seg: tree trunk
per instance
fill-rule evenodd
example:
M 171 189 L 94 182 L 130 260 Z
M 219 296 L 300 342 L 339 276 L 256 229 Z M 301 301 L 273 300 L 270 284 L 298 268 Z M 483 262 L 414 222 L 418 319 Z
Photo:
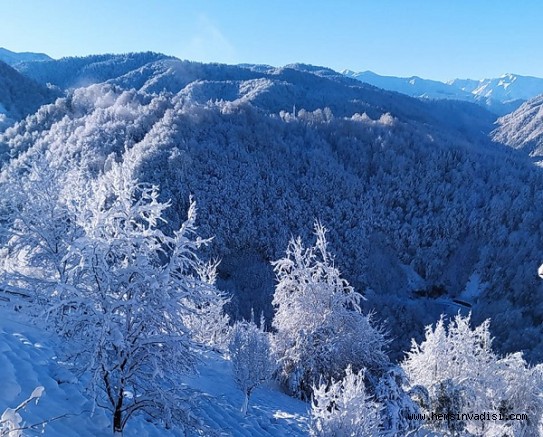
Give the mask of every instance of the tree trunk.
M 241 411 L 244 416 L 247 415 L 248 406 L 249 398 L 250 394 L 247 392 L 245 392 L 245 396 L 243 405 Z
M 114 435 L 118 435 L 116 436 L 122 435 L 123 430 L 122 417 L 122 410 L 123 400 L 122 393 L 119 398 L 115 407 L 114 415 L 113 420 L 113 427 Z

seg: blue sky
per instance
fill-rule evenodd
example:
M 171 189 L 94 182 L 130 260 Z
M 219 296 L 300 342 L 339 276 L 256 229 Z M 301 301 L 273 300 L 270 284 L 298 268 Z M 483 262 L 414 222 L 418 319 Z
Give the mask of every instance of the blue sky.
M 404 76 L 414 75 L 434 79 L 495 77 L 508 72 L 543 77 L 543 25 L 543 2 L 539 0 L 506 1 L 498 0 L 342 0 L 329 1 L 309 0 L 186 0 L 0 0 L 0 45 L 14 51 L 33 51 L 44 52 L 55 58 L 64 56 L 151 50 L 197 61 L 233 63 L 264 63 L 278 66 L 298 62 L 327 66 L 339 70 L 347 68 L 357 71 L 371 70 L 380 74 Z

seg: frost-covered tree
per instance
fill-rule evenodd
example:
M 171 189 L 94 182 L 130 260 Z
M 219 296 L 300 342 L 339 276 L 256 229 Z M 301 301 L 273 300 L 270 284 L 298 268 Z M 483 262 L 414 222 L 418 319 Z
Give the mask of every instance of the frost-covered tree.
M 196 360 L 191 332 L 183 319 L 215 300 L 221 302 L 223 298 L 213 284 L 216 265 L 202 262 L 197 251 L 209 242 L 196 236 L 196 210 L 194 202 L 190 203 L 187 219 L 177 231 L 167 234 L 159 227 L 169 203 L 160 202 L 158 187 L 136 181 L 129 161 L 123 164 L 108 160 L 104 174 L 95 180 L 79 186 L 78 194 L 65 201 L 58 222 L 75 229 L 69 244 L 64 244 L 57 254 L 53 244 L 40 245 L 51 240 L 43 236 L 56 226 L 49 218 L 33 223 L 40 244 L 35 247 L 19 234 L 29 226 L 11 227 L 8 248 L 9 262 L 2 272 L 5 286 L 28 291 L 34 303 L 39 305 L 46 316 L 46 324 L 64 338 L 64 353 L 78 371 L 90 373 L 90 388 L 97 405 L 107 408 L 113 413 L 113 430 L 120 433 L 133 413 L 144 411 L 168 424 L 181 418 L 183 395 L 177 375 L 192 368 Z M 59 236 L 52 239 L 53 243 L 65 241 Z
M 125 166 L 113 163 L 111 169 L 93 185 L 89 197 L 79 208 L 78 220 L 85 234 L 73 244 L 73 255 L 80 261 L 72 273 L 73 279 L 68 287 L 62 287 L 48 312 L 59 332 L 83 346 L 75 355 L 77 365 L 85 367 L 92 372 L 94 389 L 102 391 L 113 414 L 114 430 L 121 431 L 132 414 L 141 409 L 159 414 L 167 423 L 175 415 L 181 397 L 175 375 L 192 368 L 195 358 L 191 350 L 191 333 L 183 322 L 183 317 L 193 312 L 193 306 L 207 305 L 212 294 L 219 300 L 220 296 L 209 280 L 214 277 L 215 265 L 202 263 L 197 254 L 198 249 L 209 241 L 195 237 L 196 208 L 193 202 L 189 207 L 188 217 L 179 230 L 168 236 L 158 228 L 163 212 L 169 205 L 158 201 L 158 187 L 136 182 Z
M 312 386 L 322 378 L 328 381 L 341 378 L 345 368 L 349 365 L 358 370 L 364 367 L 374 369 L 382 367 L 387 361 L 384 349 L 386 342 L 382 332 L 372 326 L 368 316 L 361 314 L 360 303 L 362 297 L 342 278 L 327 249 L 326 230 L 320 223 L 315 224 L 316 245 L 305 249 L 300 238 L 291 240 L 287 248 L 286 257 L 273 263 L 277 278 L 277 283 L 273 300 L 276 311 L 272 324 L 276 330 L 273 347 L 280 366 L 280 378 L 291 393 L 302 398 L 310 396 Z
M 251 395 L 255 388 L 269 380 L 272 372 L 272 365 L 270 359 L 270 346 L 269 335 L 252 322 L 237 322 L 232 329 L 229 351 L 233 367 L 234 378 L 238 387 L 244 392 L 244 402 L 241 410 L 244 415 L 247 414 L 248 405 Z
M 495 383 L 495 376 L 492 371 L 495 367 L 497 359 L 491 348 L 491 340 L 488 321 L 473 329 L 470 326 L 470 316 L 464 317 L 459 314 L 449 324 L 447 329 L 442 316 L 434 328 L 430 326 L 426 327 L 426 336 L 420 345 L 413 341 L 412 347 L 402 365 L 408 377 L 410 388 L 420 386 L 425 388 L 429 395 L 429 405 L 421 405 L 423 411 L 429 414 L 433 412 L 452 414 L 458 414 L 468 411 L 492 411 L 491 389 Z M 454 432 L 461 432 L 465 427 L 464 421 L 428 422 L 429 426 L 434 424 L 437 431 L 447 429 Z
M 391 364 L 390 368 L 383 373 L 373 388 L 375 401 L 382 405 L 381 414 L 382 427 L 383 435 L 400 437 L 406 435 L 420 425 L 419 421 L 413 419 L 414 415 L 420 413 L 420 408 L 410 395 L 404 391 L 403 386 L 407 383 L 407 378 L 404 371 L 399 366 Z
M 55 166 L 45 153 L 39 153 L 31 163 L 16 172 L 5 172 L 0 183 L 1 239 L 2 243 L 0 269 L 0 278 L 3 290 L 10 294 L 10 298 L 23 297 L 18 303 L 27 304 L 29 299 L 35 302 L 50 294 L 54 294 L 57 284 L 66 282 L 73 262 L 68 255 L 69 246 L 83 233 L 75 218 L 75 213 L 68 204 L 70 197 L 76 196 L 83 176 L 80 172 L 70 170 L 67 165 Z
M 380 413 L 381 405 L 372 398 L 366 391 L 364 383 L 364 371 L 362 370 L 355 374 L 350 366 L 345 370 L 345 376 L 342 380 L 325 383 L 313 388 L 313 399 L 311 413 L 311 436 L 366 437 L 379 435 L 381 420 Z
M 500 435 L 538 435 L 543 413 L 543 377 L 541 366 L 529 367 L 519 353 L 500 358 L 493 352 L 488 320 L 473 328 L 470 325 L 470 315 L 465 317 L 459 314 L 446 327 L 443 316 L 436 324 L 434 329 L 430 325 L 426 329 L 426 337 L 419 345 L 414 341 L 411 349 L 402 365 L 408 377 L 409 382 L 408 387 L 414 391 L 421 388 L 428 394 L 429 399 L 420 403 L 421 409 L 427 413 L 459 414 L 477 411 L 506 415 L 513 413 L 528 414 L 529 420 L 508 420 L 502 421 L 472 420 L 458 416 L 459 420 L 426 422 L 425 426 L 439 432 L 467 432 L 477 435 L 491 436 Z
M 543 429 L 543 365 L 529 366 L 519 352 L 504 357 L 498 361 L 496 374 L 501 382 L 496 395 L 498 411 L 503 415 L 508 416 L 512 414 L 527 414 L 529 420 L 506 420 L 497 427 L 498 424 L 494 424 L 494 428 L 498 428 L 502 434 L 529 436 L 540 436 Z
M 196 303 L 191 299 L 184 299 L 183 303 L 189 310 L 183 317 L 183 322 L 190 331 L 193 339 L 197 342 L 208 346 L 218 351 L 223 352 L 228 348 L 231 328 L 229 324 L 230 317 L 224 312 L 224 305 L 230 300 L 225 295 L 217 294 L 216 289 L 203 290 L 204 294 L 201 302 Z M 200 271 L 204 280 L 209 283 L 215 283 L 216 269 L 217 264 L 205 267 L 205 269 Z M 206 278 L 205 274 L 213 273 L 213 277 Z

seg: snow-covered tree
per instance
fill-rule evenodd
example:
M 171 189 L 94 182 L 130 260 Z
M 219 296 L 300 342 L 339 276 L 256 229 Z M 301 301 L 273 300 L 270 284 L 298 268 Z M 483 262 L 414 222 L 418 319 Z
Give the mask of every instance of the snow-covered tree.
M 29 165 L 17 172 L 5 172 L 0 183 L 1 194 L 0 203 L 2 230 L 0 236 L 2 243 L 0 267 L 0 278 L 3 290 L 13 297 L 23 297 L 18 301 L 24 305 L 30 300 L 37 302 L 45 295 L 53 294 L 57 283 L 67 282 L 67 274 L 73 264 L 68 255 L 68 248 L 82 233 L 74 213 L 69 206 L 69 198 L 77 195 L 82 176 L 79 172 L 70 170 L 67 165 L 55 166 L 45 153 L 39 153 Z
M 429 405 L 421 405 L 423 411 L 429 414 L 433 412 L 451 414 L 458 414 L 468 411 L 492 411 L 491 391 L 495 383 L 495 376 L 492 371 L 495 367 L 498 358 L 492 351 L 488 320 L 473 330 L 470 326 L 470 315 L 464 317 L 459 314 L 449 323 L 448 330 L 445 326 L 445 320 L 441 316 L 434 329 L 430 326 L 426 327 L 426 337 L 420 345 L 413 341 L 412 347 L 402 365 L 408 377 L 410 388 L 420 386 L 425 388 L 429 395 Z M 429 422 L 429 426 L 435 425 L 436 430 L 447 429 L 454 432 L 461 432 L 467 424 L 463 421 L 454 420 L 443 422 L 439 421 Z
M 515 353 L 504 357 L 498 361 L 496 375 L 501 382 L 498 387 L 499 389 L 496 394 L 497 408 L 500 413 L 506 416 L 513 414 L 526 414 L 529 420 L 506 420 L 499 424 L 499 431 L 503 434 L 530 436 L 540 436 L 543 429 L 543 365 L 539 364 L 535 366 L 528 365 L 520 353 Z M 496 423 L 493 428 L 497 428 Z
M 184 299 L 183 304 L 191 310 L 183 316 L 183 322 L 190 331 L 193 339 L 197 342 L 208 346 L 223 353 L 227 349 L 230 337 L 230 327 L 229 323 L 230 317 L 224 312 L 224 305 L 230 300 L 226 296 L 217 294 L 216 290 L 210 289 L 207 294 L 203 296 L 202 302 L 195 303 L 190 299 Z M 210 268 L 206 268 L 205 271 L 215 273 L 216 264 Z M 211 278 L 205 278 L 206 282 L 215 283 L 215 277 Z
M 414 415 L 420 413 L 420 409 L 417 404 L 403 388 L 407 381 L 405 373 L 401 367 L 391 364 L 389 369 L 383 373 L 373 388 L 375 401 L 382 405 L 381 413 L 382 429 L 382 434 L 388 436 L 400 437 L 406 435 L 420 425 L 419 421 L 413 419 Z
M 113 413 L 113 429 L 119 433 L 133 414 L 142 410 L 168 424 L 181 417 L 183 395 L 177 376 L 181 372 L 192 369 L 196 359 L 193 349 L 192 334 L 183 319 L 215 300 L 222 303 L 223 297 L 213 285 L 216 264 L 201 262 L 197 251 L 209 242 L 196 236 L 196 206 L 191 200 L 187 219 L 178 230 L 170 234 L 163 232 L 159 226 L 163 220 L 163 213 L 171 205 L 158 201 L 158 187 L 136 181 L 130 161 L 123 164 L 108 160 L 104 174 L 95 180 L 79 186 L 79 192 L 64 203 L 59 217 L 43 218 L 40 228 L 39 209 L 34 210 L 36 220 L 32 225 L 36 230 L 38 246 L 20 236 L 30 226 L 12 227 L 8 245 L 9 263 L 2 271 L 5 285 L 26 291 L 46 314 L 46 324 L 64 338 L 65 358 L 70 360 L 78 371 L 90 373 L 90 388 L 97 405 L 108 408 Z M 64 244 L 57 254 L 55 243 L 66 241 L 60 234 L 49 243 L 48 235 L 58 222 L 75 230 L 68 244 Z M 39 183 L 33 187 L 39 191 Z
M 364 370 L 354 373 L 350 365 L 345 372 L 345 376 L 342 380 L 325 383 L 313 388 L 313 399 L 311 413 L 311 436 L 368 437 L 379 435 L 381 420 L 380 413 L 381 405 L 372 398 L 366 391 L 364 383 Z
M 408 387 L 412 389 L 422 388 L 429 394 L 429 400 L 421 403 L 421 409 L 427 413 L 459 414 L 477 411 L 506 415 L 513 413 L 528 414 L 528 420 L 509 420 L 501 421 L 471 420 L 458 416 L 459 420 L 437 421 L 427 422 L 425 426 L 440 432 L 460 432 L 464 431 L 477 435 L 489 436 L 504 435 L 538 435 L 543 415 L 543 376 L 541 366 L 529 367 L 519 352 L 500 358 L 492 350 L 492 341 L 489 330 L 489 319 L 473 329 L 470 325 L 470 315 L 465 317 L 458 314 L 446 327 L 443 316 L 436 324 L 435 328 L 428 326 L 426 330 L 426 337 L 419 345 L 414 341 L 411 349 L 402 365 L 408 377 L 409 382 Z
M 327 249 L 326 230 L 320 223 L 315 224 L 316 245 L 305 249 L 300 238 L 292 239 L 287 248 L 286 257 L 273 263 L 278 281 L 272 304 L 277 308 L 272 324 L 277 331 L 274 337 L 273 349 L 280 365 L 280 378 L 291 393 L 302 398 L 310 396 L 312 386 L 322 378 L 328 381 L 341 378 L 346 367 L 351 364 L 357 371 L 363 367 L 374 369 L 382 367 L 387 361 L 384 349 L 386 342 L 382 332 L 372 326 L 369 317 L 362 314 L 360 308 L 361 296 L 340 275 Z
M 247 414 L 247 409 L 251 394 L 255 388 L 269 380 L 272 372 L 272 365 L 270 359 L 270 344 L 269 335 L 252 322 L 237 322 L 232 329 L 229 351 L 232 362 L 234 378 L 237 384 L 244 393 L 244 402 L 241 410 L 244 415 Z

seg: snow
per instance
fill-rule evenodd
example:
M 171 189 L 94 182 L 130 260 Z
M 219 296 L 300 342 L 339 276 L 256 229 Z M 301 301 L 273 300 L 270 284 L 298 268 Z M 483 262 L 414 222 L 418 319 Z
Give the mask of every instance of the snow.
M 415 76 L 407 78 L 403 77 L 381 76 L 370 71 L 356 72 L 349 70 L 344 70 L 341 74 L 383 89 L 394 91 L 414 97 L 434 99 L 447 99 L 467 101 L 478 104 L 499 115 L 504 115 L 513 110 L 517 109 L 521 103 L 543 93 L 543 79 L 534 77 L 516 75 L 508 73 L 496 78 L 478 80 L 466 79 L 455 79 L 443 82 L 419 78 Z
M 286 436 L 307 435 L 309 404 L 290 397 L 280 391 L 272 384 L 255 389 L 249 404 L 247 416 L 243 416 L 241 409 L 244 399 L 244 393 L 235 385 L 232 375 L 232 365 L 219 354 L 214 352 L 203 352 L 202 357 L 202 363 L 198 371 L 198 375 L 185 377 L 188 386 L 206 394 L 199 399 L 199 413 L 205 423 L 225 436 Z
M 37 405 L 34 401 L 19 413 L 27 426 L 50 420 L 43 430 L 43 436 L 88 437 L 111 435 L 110 420 L 106 411 L 98 407 L 92 416 L 92 405 L 85 396 L 83 382 L 75 377 L 69 370 L 69 364 L 61 364 L 54 358 L 58 340 L 53 336 L 27 324 L 19 315 L 0 306 L 0 415 L 9 408 L 14 409 L 33 394 L 37 396 L 43 386 L 43 395 Z M 201 352 L 201 362 L 196 375 L 186 377 L 187 389 L 195 393 L 195 404 L 192 413 L 206 428 L 205 435 L 232 436 L 286 436 L 307 435 L 309 405 L 279 392 L 277 387 L 272 385 L 256 389 L 249 405 L 248 415 L 244 417 L 240 410 L 243 400 L 243 393 L 236 386 L 232 377 L 231 363 L 218 353 Z M 177 429 L 167 430 L 148 422 L 142 416 L 136 416 L 128 422 L 124 436 L 155 437 L 167 435 L 178 436 L 183 434 Z M 41 425 L 36 431 L 41 432 Z
M 474 272 L 470 277 L 468 282 L 465 288 L 460 295 L 460 298 L 470 303 L 476 302 L 478 298 L 485 289 L 485 285 L 481 283 L 481 279 L 478 273 Z
M 110 424 L 105 414 L 99 410 L 91 419 L 90 412 L 92 407 L 82 393 L 82 387 L 75 377 L 70 373 L 66 366 L 62 365 L 55 360 L 54 343 L 52 337 L 16 319 L 4 309 L 0 308 L 0 373 L 1 377 L 0 404 L 0 412 L 10 408 L 14 408 L 31 395 L 37 387 L 43 387 L 44 391 L 43 397 L 37 405 L 31 403 L 20 414 L 27 426 L 39 423 L 45 420 L 54 420 L 46 425 L 44 435 L 87 436 L 100 435 Z

